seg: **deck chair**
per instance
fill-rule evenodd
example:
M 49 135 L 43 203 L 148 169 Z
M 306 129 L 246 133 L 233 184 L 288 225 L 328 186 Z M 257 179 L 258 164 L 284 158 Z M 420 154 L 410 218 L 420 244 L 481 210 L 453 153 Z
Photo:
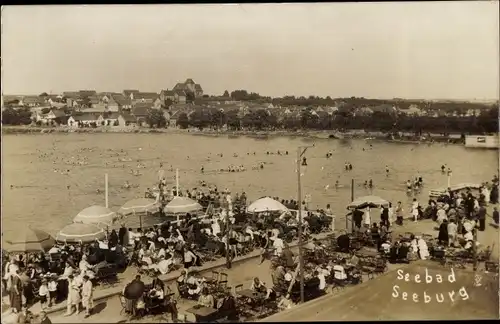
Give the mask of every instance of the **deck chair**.
M 228 275 L 225 273 L 220 273 L 218 283 L 225 289 L 227 288 L 228 282 Z

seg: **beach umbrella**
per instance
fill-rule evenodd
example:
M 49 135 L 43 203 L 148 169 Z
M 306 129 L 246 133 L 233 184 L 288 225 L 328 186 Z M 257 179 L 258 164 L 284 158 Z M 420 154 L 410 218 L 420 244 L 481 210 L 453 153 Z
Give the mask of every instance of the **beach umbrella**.
M 365 196 L 357 198 L 347 206 L 347 209 L 355 209 L 360 208 L 371 207 L 375 208 L 384 206 L 385 207 L 389 206 L 389 202 L 377 196 Z
M 113 222 L 116 217 L 116 213 L 105 207 L 96 205 L 94 205 L 84 209 L 79 213 L 77 215 L 73 220 L 74 223 L 92 224 L 110 226 Z
M 184 214 L 202 210 L 203 207 L 196 201 L 187 197 L 176 196 L 166 205 L 164 209 L 164 213 L 169 214 L 177 214 L 177 223 L 179 223 L 179 218 L 180 214 Z
M 143 294 L 145 290 L 145 285 L 142 281 L 138 281 L 134 280 L 125 287 L 124 292 L 124 297 L 128 299 L 134 300 L 140 298 Z
M 269 197 L 264 197 L 253 202 L 247 209 L 248 212 L 256 213 L 270 211 L 288 211 L 288 208 L 286 207 L 278 201 L 275 200 Z
M 48 251 L 55 243 L 54 238 L 49 234 L 41 230 L 28 228 L 23 229 L 23 228 L 20 229 L 21 233 L 17 229 L 15 232 L 15 238 L 5 240 L 6 244 L 4 246 L 5 250 L 9 252 L 35 252 Z
M 194 200 L 187 197 L 184 197 L 176 196 L 165 206 L 164 211 L 166 213 L 172 213 L 176 214 L 181 213 L 188 213 L 197 211 L 202 210 L 202 206 L 197 202 Z
M 119 214 L 123 216 L 152 213 L 155 213 L 159 211 L 161 204 L 154 199 L 142 198 L 136 198 L 138 199 L 133 199 L 124 204 L 118 211 L 118 215 Z
M 162 222 L 157 220 L 160 218 L 153 215 L 157 214 L 160 211 L 161 205 L 159 202 L 153 199 L 145 198 L 137 198 L 131 200 L 126 203 L 118 210 L 118 214 L 122 217 L 121 222 L 125 224 L 125 226 L 133 228 L 142 228 L 143 225 L 148 226 L 158 223 Z M 147 225 L 143 224 L 143 216 L 147 216 L 146 221 Z
M 96 239 L 100 240 L 105 239 L 106 235 L 105 231 L 94 224 L 73 223 L 66 226 L 62 229 L 59 232 L 56 236 L 56 240 L 60 242 L 64 242 L 77 243 L 77 242 L 88 243 L 96 240 Z

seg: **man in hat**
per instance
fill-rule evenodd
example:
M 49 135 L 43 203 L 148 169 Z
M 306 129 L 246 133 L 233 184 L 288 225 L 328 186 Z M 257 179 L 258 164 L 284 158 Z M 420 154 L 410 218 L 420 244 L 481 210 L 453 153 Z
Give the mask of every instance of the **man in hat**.
M 52 324 L 51 320 L 50 320 L 45 311 L 41 311 L 39 316 L 40 322 L 40 324 Z
M 93 287 L 92 283 L 87 275 L 83 276 L 82 297 L 82 304 L 86 311 L 85 319 L 91 315 L 91 311 L 93 307 Z

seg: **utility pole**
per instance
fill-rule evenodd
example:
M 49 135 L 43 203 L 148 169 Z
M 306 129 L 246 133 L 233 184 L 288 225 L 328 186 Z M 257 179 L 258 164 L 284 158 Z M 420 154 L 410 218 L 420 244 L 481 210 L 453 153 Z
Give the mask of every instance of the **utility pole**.
M 302 203 L 301 180 L 301 159 L 302 157 L 310 146 L 299 146 L 297 152 L 297 161 L 296 166 L 297 170 L 298 192 L 298 200 L 299 208 L 298 212 L 299 220 L 298 232 L 299 240 L 299 264 L 300 286 L 300 293 L 301 303 L 304 303 L 305 299 L 304 294 L 304 266 L 303 253 L 302 230 Z
M 229 214 L 230 208 L 232 204 L 231 205 L 227 199 L 227 195 L 226 198 L 227 203 L 226 214 L 226 219 L 225 217 L 226 224 L 227 240 L 226 259 L 226 265 L 227 269 L 231 269 L 232 265 L 231 260 L 231 247 L 230 242 L 231 228 L 231 224 Z
M 473 270 L 476 271 L 477 271 L 477 233 L 477 228 L 476 225 L 473 229 Z M 476 224 L 477 226 L 477 221 Z

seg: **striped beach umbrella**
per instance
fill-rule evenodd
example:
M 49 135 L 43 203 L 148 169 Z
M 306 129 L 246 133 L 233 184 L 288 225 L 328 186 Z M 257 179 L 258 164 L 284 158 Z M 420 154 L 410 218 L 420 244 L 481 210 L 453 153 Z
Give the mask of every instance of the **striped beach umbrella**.
M 126 216 L 134 214 L 141 214 L 154 213 L 159 212 L 161 205 L 160 203 L 153 199 L 143 198 L 136 198 L 138 199 L 133 199 L 124 204 L 117 212 L 122 216 Z
M 11 252 L 35 252 L 48 251 L 55 244 L 55 240 L 51 235 L 46 232 L 37 229 L 33 229 L 28 227 L 28 228 L 16 230 L 15 234 L 15 238 L 6 239 L 3 247 L 6 251 Z
M 164 211 L 166 213 L 176 214 L 183 213 L 189 213 L 197 211 L 202 210 L 203 207 L 197 202 L 194 200 L 187 197 L 184 197 L 176 196 L 165 206 Z
M 66 226 L 62 229 L 59 232 L 56 236 L 56 240 L 59 242 L 77 243 L 79 242 L 83 243 L 87 243 L 97 240 L 95 239 L 102 240 L 106 237 L 105 231 L 94 224 L 73 223 Z
M 112 225 L 113 222 L 116 217 L 116 213 L 107 208 L 102 206 L 95 205 L 86 208 L 81 211 L 73 220 L 74 223 L 92 224 L 108 226 Z

